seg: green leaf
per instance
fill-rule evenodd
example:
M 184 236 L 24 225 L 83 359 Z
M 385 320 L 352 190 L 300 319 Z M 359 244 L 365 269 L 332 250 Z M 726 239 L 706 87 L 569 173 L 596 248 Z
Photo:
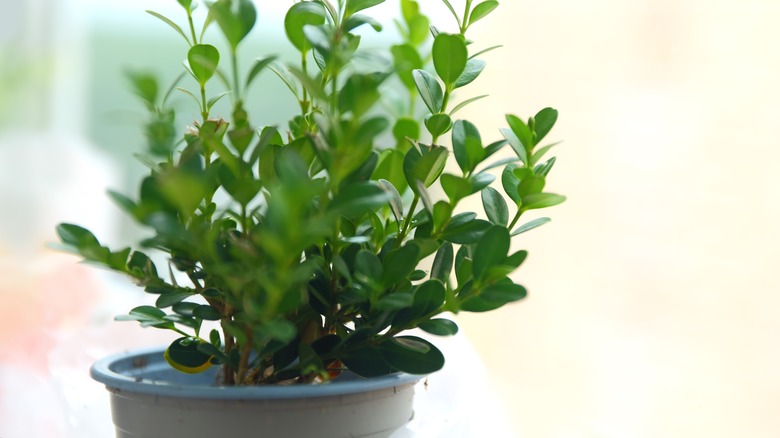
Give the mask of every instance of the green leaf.
M 176 90 L 180 91 L 187 95 L 191 97 L 198 106 L 201 112 L 204 111 L 204 107 L 203 109 L 202 104 L 200 101 L 193 93 L 186 89 L 180 87 L 176 87 Z M 188 69 L 190 72 L 192 71 Z M 193 72 L 193 76 L 194 78 L 194 74 Z
M 481 172 L 469 178 L 471 185 L 471 190 L 470 194 L 476 193 L 482 190 L 491 184 L 495 180 L 495 176 L 489 173 Z
M 497 152 L 507 144 L 507 140 L 499 140 L 485 147 L 485 159 L 491 156 Z M 510 160 L 517 161 L 510 157 L 509 160 Z M 506 162 L 512 162 L 508 161 Z
M 125 75 L 131 83 L 134 92 L 143 99 L 149 109 L 153 111 L 157 101 L 159 89 L 157 81 L 154 75 L 145 73 L 126 71 Z
M 197 344 L 197 350 L 204 354 L 212 357 L 211 364 L 223 364 L 229 362 L 228 358 L 216 345 L 209 343 L 203 342 Z M 219 339 L 218 337 L 215 339 Z M 214 331 L 211 332 L 214 333 Z
M 384 81 L 386 75 L 376 74 L 354 74 L 349 77 L 339 93 L 339 106 L 342 112 L 352 112 L 355 119 L 359 119 L 368 111 L 372 108 L 375 103 L 381 96 L 379 89 L 380 84 Z
M 278 145 L 272 144 L 260 151 L 258 158 L 258 173 L 260 178 L 266 186 L 274 186 L 279 180 L 274 163 L 278 162 L 278 156 L 281 155 L 283 148 Z
M 360 250 L 355 257 L 354 268 L 355 266 L 355 278 L 366 284 L 372 285 L 379 281 L 382 277 L 383 268 L 381 260 L 372 252 L 365 250 Z
M 530 160 L 530 165 L 535 166 L 543 157 L 548 151 L 559 144 L 559 142 L 556 143 L 550 144 L 540 148 L 535 151 L 534 152 Z
M 164 356 L 166 360 L 171 366 L 179 371 L 190 374 L 198 373 L 207 370 L 211 365 L 211 356 L 198 350 L 198 345 L 203 342 L 193 338 L 184 337 L 175 340 L 166 350 Z
M 506 115 L 506 119 L 512 131 L 520 141 L 527 155 L 532 150 L 535 145 L 533 138 L 533 134 L 530 128 L 523 120 L 513 115 Z M 511 145 L 511 141 L 508 137 L 507 139 Z
M 492 223 L 506 227 L 509 220 L 509 213 L 507 203 L 501 194 L 495 189 L 491 187 L 486 187 L 481 193 L 483 206 L 488 218 Z
M 484 155 L 484 151 L 481 144 L 481 136 L 477 128 L 473 123 L 463 120 L 459 120 L 454 123 L 452 134 L 452 145 L 454 155 L 459 166 L 464 173 L 471 172 L 479 163 Z
M 268 67 L 277 75 L 293 94 L 299 101 L 300 99 L 299 90 L 294 76 L 291 73 L 287 66 L 277 61 L 273 61 Z
M 420 15 L 419 8 L 419 2 L 412 0 L 401 0 L 400 2 L 401 6 L 401 10 L 403 19 L 408 22 L 416 16 Z
M 444 134 L 449 131 L 452 126 L 452 121 L 449 115 L 445 114 L 434 114 L 426 117 L 425 122 L 426 127 L 431 134 L 434 138 L 438 137 Z
M 252 0 L 234 0 L 227 2 L 223 1 L 219 1 L 209 4 L 209 11 L 210 15 L 214 18 L 234 51 L 242 40 L 247 36 L 254 26 L 257 18 L 257 13 L 254 4 Z M 232 7 L 237 3 L 235 10 Z
M 470 59 L 474 59 L 481 55 L 497 49 L 504 47 L 501 45 L 495 45 L 479 51 L 475 53 L 470 56 Z
M 419 140 L 420 136 L 420 125 L 416 120 L 409 118 L 399 118 L 396 122 L 393 128 L 393 136 L 396 141 L 396 149 L 400 151 L 405 152 L 410 148 L 410 140 L 413 141 Z
M 510 157 L 508 158 L 502 159 L 487 166 L 482 170 L 482 172 L 486 172 L 489 170 L 509 164 L 518 162 L 519 160 L 518 158 Z
M 441 184 L 442 188 L 452 204 L 456 203 L 460 200 L 471 194 L 471 184 L 469 180 L 449 174 L 443 174 L 441 177 Z
M 490 222 L 478 219 L 473 219 L 475 215 L 470 215 L 471 219 L 467 221 L 463 221 L 463 215 L 468 213 L 455 216 L 447 227 L 443 231 L 441 235 L 441 239 L 457 244 L 467 244 L 476 243 L 480 239 L 487 229 L 494 225 Z
M 552 168 L 556 161 L 556 157 L 553 157 L 546 162 L 538 165 L 534 168 L 534 172 L 542 177 L 546 177 Z
M 428 374 L 440 370 L 444 364 L 444 355 L 433 344 L 421 338 L 409 336 L 400 336 L 387 341 L 381 344 L 380 348 L 381 354 L 385 361 L 394 368 L 400 371 L 411 374 Z
M 165 320 L 166 313 L 158 308 L 151 306 L 140 306 L 131 310 L 128 315 L 120 315 L 115 318 L 116 321 L 136 321 L 140 322 L 142 327 L 152 327 L 164 329 L 174 329 L 174 325 L 171 321 Z
M 221 317 L 220 313 L 212 307 L 208 305 L 200 305 L 193 309 L 193 315 L 204 320 L 213 321 L 220 321 Z
M 63 243 L 77 248 L 81 248 L 93 246 L 100 246 L 98 239 L 88 230 L 77 225 L 64 223 L 57 226 L 56 230 L 59 237 Z
M 268 56 L 270 57 L 256 59 L 247 77 L 245 85 L 245 89 L 249 87 L 257 76 L 266 68 L 270 66 L 270 64 L 278 58 L 275 56 Z
M 428 214 L 429 217 L 432 217 L 434 212 L 433 209 L 433 205 L 431 197 L 426 188 L 422 182 L 416 179 L 414 186 L 415 191 L 419 196 L 422 202 L 424 207 L 424 211 Z M 418 234 L 420 229 L 418 227 Z
M 338 22 L 339 18 L 339 13 L 334 6 L 330 1 L 316 0 L 317 3 L 321 3 L 326 9 L 331 22 L 334 23 Z
M 425 271 L 420 269 L 417 269 L 408 277 L 410 281 L 414 282 L 419 281 L 424 279 L 429 274 Z M 417 245 L 417 242 L 413 243 Z
M 414 45 L 419 46 L 429 38 L 430 20 L 424 14 L 417 14 L 407 22 L 409 32 L 408 33 L 408 41 Z
M 281 145 L 284 143 L 278 130 L 272 126 L 266 126 L 261 130 L 258 141 L 252 153 L 249 163 L 251 166 L 257 161 L 266 148 L 272 145 Z
M 564 202 L 566 198 L 560 195 L 548 193 L 540 193 L 536 194 L 532 194 L 522 197 L 522 208 L 526 210 L 546 208 L 558 205 Z
M 238 168 L 235 172 L 228 167 L 223 165 L 218 168 L 219 182 L 228 194 L 241 205 L 247 205 L 255 198 L 262 188 L 263 183 L 254 177 L 248 165 L 242 161 L 238 161 Z
M 491 267 L 502 264 L 507 257 L 510 246 L 510 235 L 506 228 L 502 226 L 494 226 L 487 230 L 477 244 L 474 251 L 472 268 L 474 277 L 478 280 L 482 279 Z
M 527 292 L 525 288 L 510 281 L 502 281 L 487 287 L 478 295 L 469 297 L 461 303 L 461 310 L 472 312 L 485 312 L 497 309 L 511 302 L 519 301 L 527 296 Z
M 289 68 L 288 72 L 298 79 L 301 84 L 309 93 L 313 97 L 320 100 L 327 100 L 328 95 L 320 82 L 313 79 L 305 73 L 295 68 Z
M 463 72 L 455 83 L 453 88 L 456 89 L 467 85 L 474 81 L 482 72 L 486 66 L 486 62 L 481 60 L 475 59 L 469 59 L 466 64 L 465 68 Z
M 209 110 L 210 111 L 213 106 L 222 98 L 227 95 L 231 93 L 231 91 L 225 91 L 211 98 L 207 101 L 207 110 Z
M 145 11 L 151 15 L 159 19 L 168 25 L 184 38 L 190 46 L 192 43 L 182 29 L 175 23 L 171 20 L 164 16 L 156 12 L 149 10 Z
M 297 330 L 294 324 L 284 319 L 275 319 L 277 320 L 270 321 L 262 325 L 258 328 L 258 332 L 271 339 L 286 343 L 291 341 L 296 338 Z
M 127 269 L 131 275 L 136 272 L 142 274 L 147 279 L 155 279 L 159 278 L 158 276 L 156 267 L 149 257 L 145 254 L 139 251 L 134 251 L 127 262 Z
M 416 69 L 411 73 L 420 95 L 430 112 L 434 114 L 442 112 L 443 92 L 441 86 L 434 76 L 422 69 Z
M 408 185 L 403 171 L 404 153 L 396 149 L 382 151 L 380 154 L 379 162 L 371 178 L 375 180 L 386 180 L 392 184 L 399 194 L 405 192 Z
M 472 98 L 468 99 L 456 105 L 450 112 L 451 117 L 453 115 L 461 109 L 470 104 L 477 101 L 482 99 L 488 97 L 488 95 L 482 95 Z
M 344 25 L 344 29 L 349 32 L 359 27 L 367 24 L 371 26 L 376 32 L 380 32 L 383 27 L 379 21 L 372 17 L 365 15 L 357 14 L 352 16 L 348 19 Z
M 386 0 L 347 0 L 346 5 L 346 9 L 347 15 L 351 15 L 359 11 L 364 10 L 382 3 Z
M 404 215 L 403 202 L 400 194 L 393 184 L 389 181 L 384 179 L 380 179 L 379 182 L 380 186 L 390 193 L 392 197 L 391 198 L 390 203 L 391 210 L 397 222 L 399 222 L 403 219 Z
M 534 131 L 536 135 L 535 144 L 538 144 L 550 132 L 557 120 L 558 116 L 558 111 L 550 107 L 540 110 L 534 117 L 535 124 L 534 127 Z
M 384 359 L 378 347 L 364 347 L 359 349 L 346 352 L 338 357 L 349 370 L 363 377 L 376 377 L 386 375 L 394 372 L 393 367 L 388 364 Z
M 413 303 L 413 295 L 410 293 L 393 293 L 383 297 L 379 300 L 377 302 L 374 308 L 379 311 L 395 311 L 411 307 Z
M 177 1 L 186 11 L 191 12 L 192 8 L 192 0 L 177 0 Z
M 326 12 L 324 7 L 320 4 L 316 2 L 299 2 L 290 7 L 285 17 L 284 24 L 286 34 L 288 39 L 298 51 L 305 53 L 312 48 L 304 34 L 304 28 L 307 24 L 316 26 L 325 24 L 326 18 Z
M 415 81 L 413 75 L 414 69 L 423 69 L 424 63 L 417 50 L 409 44 L 396 45 L 391 48 L 391 53 L 393 57 L 394 67 L 395 72 L 406 87 L 411 90 L 415 88 Z
M 514 132 L 510 129 L 503 128 L 499 130 L 504 136 L 507 141 L 519 158 L 524 164 L 529 165 L 529 158 L 525 148 L 520 140 Z
M 531 169 L 523 167 L 514 170 L 514 172 L 520 181 L 517 190 L 521 198 L 527 195 L 541 193 L 546 183 L 546 179 L 544 177 L 536 175 Z
M 422 317 L 437 312 L 444 303 L 446 296 L 446 290 L 443 283 L 434 278 L 419 285 L 415 293 L 413 309 L 414 317 Z
M 172 310 L 177 314 L 181 316 L 188 317 L 194 317 L 193 313 L 195 308 L 199 307 L 199 304 L 190 302 L 180 302 L 172 306 Z
M 437 279 L 443 283 L 446 284 L 450 277 L 453 266 L 454 251 L 453 246 L 450 242 L 444 242 L 437 252 L 432 265 L 430 275 L 430 279 Z
M 377 115 L 361 122 L 357 131 L 354 135 L 352 148 L 356 149 L 354 155 L 357 155 L 357 151 L 361 146 L 365 148 L 364 154 L 369 157 L 373 152 L 371 147 L 373 144 L 375 139 L 385 131 L 386 131 L 390 124 L 389 120 L 385 116 Z M 361 161 L 366 161 L 363 157 Z
M 529 231 L 539 227 L 547 223 L 551 222 L 551 219 L 547 217 L 542 217 L 544 218 L 539 218 L 528 222 L 522 225 L 512 232 L 511 236 L 515 236 Z
M 434 205 L 432 214 L 434 231 L 442 229 L 449 221 L 452 215 L 452 205 L 446 201 L 441 200 Z
M 520 250 L 508 256 L 504 263 L 505 265 L 509 266 L 513 269 L 518 268 L 526 259 L 528 255 L 528 251 L 524 250 Z
M 446 148 L 438 146 L 428 147 L 423 145 L 420 150 L 413 146 L 407 153 L 404 159 L 404 164 L 403 168 L 407 181 L 412 189 L 419 194 L 415 182 L 419 181 L 426 187 L 430 187 L 441 174 L 446 164 L 448 152 Z
M 498 1 L 492 0 L 487 0 L 475 6 L 471 12 L 468 22 L 469 26 L 474 23 L 485 17 L 499 6 Z
M 189 292 L 172 291 L 161 294 L 158 298 L 155 304 L 157 308 L 165 308 L 181 302 L 186 299 L 192 296 L 193 294 Z
M 520 182 L 519 178 L 515 175 L 514 170 L 520 168 L 517 164 L 511 163 L 507 165 L 502 173 L 502 185 L 506 194 L 514 201 L 517 206 L 521 205 L 523 201 L 518 192 L 518 189 Z
M 415 244 L 407 244 L 397 249 L 391 251 L 384 256 L 383 265 L 383 270 L 382 283 L 386 286 L 390 286 L 397 285 L 408 277 L 415 269 L 418 263 L 419 249 Z
M 433 319 L 419 324 L 418 327 L 428 333 L 440 336 L 452 336 L 458 333 L 458 327 L 456 323 L 447 319 Z
M 188 53 L 188 60 L 190 69 L 198 82 L 203 86 L 214 74 L 217 68 L 220 58 L 219 51 L 213 46 L 205 44 L 199 44 L 191 47 Z
M 435 38 L 432 50 L 433 62 L 437 73 L 448 87 L 453 87 L 465 70 L 468 59 L 468 51 L 464 40 L 461 35 L 447 34 L 441 33 Z
M 322 25 L 317 26 L 308 24 L 304 26 L 303 31 L 305 37 L 309 44 L 321 54 L 326 57 L 330 55 L 332 42 L 327 29 Z
M 329 210 L 343 216 L 354 217 L 358 217 L 370 211 L 374 211 L 393 200 L 393 195 L 377 183 L 369 181 L 369 182 L 356 183 L 348 186 L 335 197 L 329 206 Z

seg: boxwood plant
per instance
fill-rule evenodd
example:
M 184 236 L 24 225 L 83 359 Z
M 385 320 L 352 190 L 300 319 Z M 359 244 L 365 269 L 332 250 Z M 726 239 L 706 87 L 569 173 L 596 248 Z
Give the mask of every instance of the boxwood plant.
M 274 56 L 248 60 L 241 49 L 259 18 L 252 0 L 217 0 L 193 14 L 197 5 L 190 0 L 177 0 L 183 13 L 179 20 L 148 11 L 187 42 L 184 73 L 168 88 L 161 88 L 154 76 L 139 72 L 127 75 L 148 110 L 146 163 L 150 169 L 135 197 L 109 192 L 120 208 L 152 232 L 138 247 L 166 254 L 167 266 L 161 269 L 144 251 L 127 248 L 116 251 L 102 245 L 90 231 L 71 223 L 57 226 L 63 245 L 87 261 L 126 274 L 157 300 L 154 305 L 137 307 L 119 318 L 179 334 L 164 354 L 171 366 L 191 374 L 219 364 L 221 384 L 238 385 L 326 381 L 347 369 L 362 376 L 377 376 L 400 371 L 421 375 L 439 370 L 445 362 L 442 353 L 428 340 L 404 333 L 415 328 L 440 336 L 454 335 L 459 327 L 442 313 L 488 312 L 525 297 L 527 291 L 509 277 L 526 260 L 526 251 L 509 252 L 512 238 L 549 221 L 546 217 L 520 223 L 527 212 L 560 204 L 565 198 L 543 190 L 556 158 L 546 158 L 552 146 L 541 144 L 557 120 L 557 111 L 547 107 L 526 120 L 509 114 L 500 139 L 487 143 L 474 123 L 455 117 L 460 109 L 486 96 L 471 96 L 466 88 L 487 66 L 482 55 L 491 50 L 469 40 L 466 33 L 498 7 L 498 1 L 465 2 L 464 8 L 442 0 L 456 20 L 450 32 L 433 27 L 414 0 L 400 0 L 399 39 L 390 49 L 361 48 L 361 33 L 383 30 L 369 11 L 384 0 L 315 0 L 293 2 L 284 19 L 286 38 L 298 54 L 296 63 L 283 63 Z M 285 127 L 262 126 L 263 113 L 248 114 L 249 92 L 249 88 L 261 78 L 288 89 L 300 109 Z M 182 134 L 178 133 L 169 97 L 174 92 L 190 96 L 199 116 Z M 464 199 L 479 195 L 484 212 L 464 211 Z M 213 111 L 219 99 L 231 100 L 229 121 Z M 206 41 L 213 34 L 223 41 L 222 50 Z M 501 159 L 496 156 L 507 144 L 513 152 Z M 388 95 L 401 96 L 389 105 Z M 276 111 L 269 101 L 265 111 Z

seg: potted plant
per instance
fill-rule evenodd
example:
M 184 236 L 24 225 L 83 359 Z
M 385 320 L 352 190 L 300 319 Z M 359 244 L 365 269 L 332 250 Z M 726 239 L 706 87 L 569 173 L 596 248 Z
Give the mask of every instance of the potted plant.
M 97 363 L 91 372 L 111 390 L 118 436 L 212 436 L 222 430 L 302 436 L 385 436 L 411 419 L 411 388 L 421 376 L 441 369 L 445 357 L 429 340 L 406 333 L 413 328 L 438 336 L 454 335 L 459 327 L 442 313 L 491 311 L 525 297 L 527 291 L 508 276 L 526 260 L 527 251 L 510 252 L 511 238 L 550 221 L 544 217 L 521 223 L 527 212 L 560 204 L 564 197 L 543 191 L 556 158 L 546 158 L 552 146 L 541 143 L 556 122 L 558 112 L 548 107 L 526 120 L 509 114 L 502 139 L 487 143 L 473 122 L 455 118 L 461 108 L 482 98 L 460 93 L 484 70 L 483 50 L 466 37 L 469 28 L 495 10 L 498 1 L 466 2 L 460 14 L 448 0 L 442 0 L 458 23 L 453 33 L 433 28 L 414 0 L 401 0 L 398 26 L 403 40 L 388 49 L 362 49 L 356 29 L 383 27 L 369 12 L 385 0 L 316 0 L 293 3 L 284 19 L 284 32 L 301 60 L 290 66 L 271 56 L 249 62 L 238 53 L 258 19 L 252 0 L 218 0 L 209 4 L 202 24 L 196 26 L 195 2 L 180 0 L 185 25 L 150 11 L 189 43 L 184 72 L 165 93 L 153 76 L 136 73 L 128 76 L 150 113 L 146 126 L 149 174 L 142 181 L 136 199 L 111 191 L 110 196 L 130 216 L 153 232 L 140 246 L 167 256 L 165 268 L 139 249 L 109 250 L 88 230 L 69 223 L 56 228 L 64 247 L 88 261 L 127 275 L 156 298 L 154 305 L 140 306 L 117 318 L 176 333 L 176 339 L 165 349 L 121 355 Z M 262 77 L 290 90 L 300 109 L 286 127 L 262 126 L 263 115 L 247 113 L 247 90 Z M 191 96 L 200 116 L 179 136 L 168 96 L 179 91 Z M 396 90 L 406 103 L 393 112 L 382 106 L 383 95 Z M 205 41 L 207 27 L 217 28 L 227 43 L 223 51 Z M 212 111 L 220 99 L 231 99 L 232 113 L 229 122 Z M 463 200 L 479 194 L 484 212 L 463 211 Z M 390 404 L 396 411 L 377 415 L 377 403 L 393 399 L 388 394 L 400 394 Z M 284 415 L 274 400 L 304 409 Z M 514 152 L 510 158 L 494 158 L 507 144 Z

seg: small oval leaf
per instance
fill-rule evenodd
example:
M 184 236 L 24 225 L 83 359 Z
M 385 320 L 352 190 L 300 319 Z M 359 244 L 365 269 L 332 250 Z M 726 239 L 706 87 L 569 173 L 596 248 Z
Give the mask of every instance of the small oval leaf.
M 487 187 L 481 191 L 482 203 L 488 219 L 493 223 L 505 227 L 507 226 L 509 218 L 509 213 L 507 203 L 501 194 L 495 189 L 491 187 Z
M 195 78 L 201 85 L 205 85 L 208 80 L 213 76 L 216 71 L 220 58 L 219 52 L 214 46 L 206 44 L 199 44 L 191 47 L 188 53 L 188 60 L 189 66 Z
M 499 5 L 498 1 L 494 0 L 487 0 L 475 6 L 471 12 L 468 23 L 470 25 L 476 22 L 485 17 L 498 7 Z
M 326 19 L 326 12 L 324 8 L 321 4 L 314 2 L 299 2 L 290 7 L 285 17 L 284 23 L 285 31 L 289 41 L 293 44 L 298 51 L 303 52 L 310 50 L 311 46 L 305 36 L 303 28 L 307 25 L 321 25 L 325 23 Z
M 451 336 L 458 333 L 458 327 L 456 323 L 447 319 L 433 319 L 417 325 L 419 328 L 428 333 L 440 336 Z
M 432 53 L 435 69 L 440 78 L 449 86 L 453 86 L 458 80 L 465 70 L 468 59 L 468 51 L 463 37 L 459 35 L 441 33 L 435 38 L 433 46 Z
M 414 81 L 420 95 L 430 112 L 435 114 L 442 111 L 443 93 L 441 86 L 434 76 L 422 69 L 415 69 L 412 73 Z

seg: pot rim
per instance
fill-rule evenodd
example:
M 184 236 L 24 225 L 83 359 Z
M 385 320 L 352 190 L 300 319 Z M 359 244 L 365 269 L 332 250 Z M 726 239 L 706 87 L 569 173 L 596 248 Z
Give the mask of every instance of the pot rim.
M 218 386 L 206 383 L 180 383 L 151 379 L 143 376 L 153 373 L 171 371 L 178 374 L 190 376 L 172 369 L 164 359 L 165 348 L 154 347 L 132 350 L 110 355 L 95 362 L 90 369 L 90 374 L 93 379 L 106 385 L 109 390 L 184 398 L 211 399 L 271 400 L 337 396 L 342 395 L 368 392 L 416 383 L 426 376 L 400 373 L 371 378 L 364 378 L 356 376 L 352 379 L 316 385 Z

